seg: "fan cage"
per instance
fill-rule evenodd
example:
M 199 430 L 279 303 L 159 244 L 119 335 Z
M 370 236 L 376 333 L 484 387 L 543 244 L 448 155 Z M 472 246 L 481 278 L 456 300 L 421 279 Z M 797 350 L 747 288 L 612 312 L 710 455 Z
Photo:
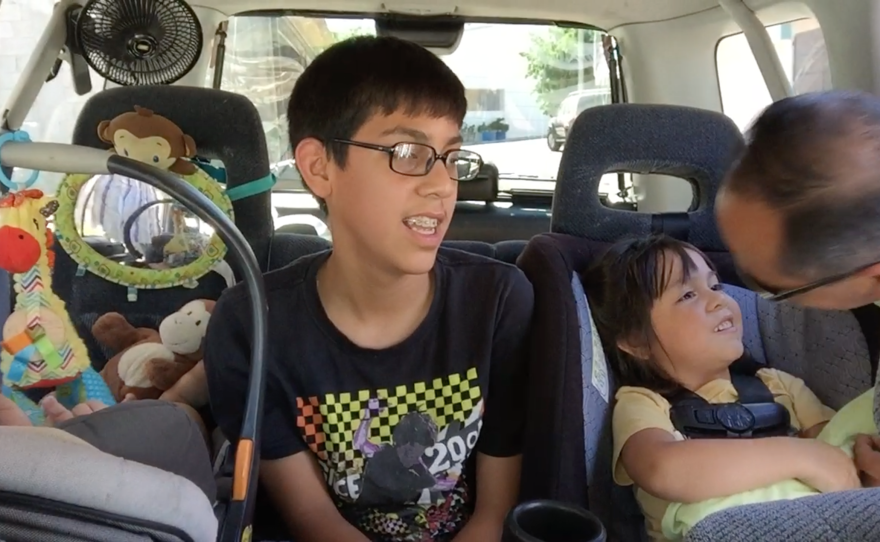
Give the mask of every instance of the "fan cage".
M 183 0 L 90 0 L 78 14 L 76 29 L 78 45 L 89 66 L 106 79 L 122 86 L 171 84 L 190 72 L 201 55 L 203 43 L 202 28 L 197 16 L 190 6 Z M 144 51 L 138 51 L 137 44 L 143 45 Z

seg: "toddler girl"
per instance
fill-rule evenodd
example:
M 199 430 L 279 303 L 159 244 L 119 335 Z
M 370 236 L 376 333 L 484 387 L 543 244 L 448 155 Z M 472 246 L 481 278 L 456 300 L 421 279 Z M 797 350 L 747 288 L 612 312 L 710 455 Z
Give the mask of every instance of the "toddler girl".
M 636 497 L 646 518 L 648 532 L 655 541 L 683 538 L 688 528 L 708 514 L 730 506 L 861 487 L 858 471 L 851 456 L 853 441 L 859 433 L 876 433 L 872 420 L 872 391 L 846 406 L 847 416 L 833 427 L 825 427 L 836 413 L 821 403 L 799 378 L 771 368 L 761 368 L 756 374 L 772 393 L 776 402 L 788 409 L 795 435 L 763 438 L 687 439 L 678 432 L 671 421 L 669 397 L 684 389 L 695 393 L 710 403 L 734 403 L 738 397 L 730 376 L 730 366 L 744 356 L 741 310 L 735 300 L 725 293 L 715 268 L 701 252 L 690 245 L 662 235 L 616 243 L 589 273 L 587 284 L 598 285 L 590 294 L 594 321 L 621 383 L 613 413 L 613 477 L 618 484 L 635 486 Z M 878 453 L 863 442 L 868 454 Z

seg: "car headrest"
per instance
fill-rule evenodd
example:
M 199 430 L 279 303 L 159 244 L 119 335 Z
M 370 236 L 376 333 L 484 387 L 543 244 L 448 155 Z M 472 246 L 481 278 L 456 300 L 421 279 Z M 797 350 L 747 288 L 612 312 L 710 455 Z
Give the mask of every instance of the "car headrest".
M 305 223 L 294 223 L 290 224 L 286 224 L 278 227 L 275 231 L 276 234 L 281 233 L 289 233 L 301 235 L 309 235 L 316 236 L 318 235 L 317 230 L 314 225 Z
M 457 201 L 471 201 L 492 202 L 497 200 L 498 192 L 499 170 L 494 164 L 488 163 L 484 163 L 477 177 L 470 181 L 459 183 Z
M 714 200 L 723 176 L 744 146 L 742 134 L 732 120 L 720 113 L 685 106 L 633 104 L 613 104 L 587 109 L 578 116 L 567 139 L 561 162 L 554 196 L 551 231 L 583 237 L 599 241 L 613 242 L 626 235 L 644 235 L 659 231 L 679 230 L 677 237 L 682 237 L 701 249 L 709 251 L 725 251 L 714 217 Z M 614 172 L 625 172 L 667 175 L 685 179 L 692 184 L 695 202 L 687 213 L 666 213 L 654 215 L 607 208 L 599 201 L 598 187 L 602 176 Z
M 267 145 L 261 119 L 254 105 L 245 96 L 215 89 L 181 86 L 154 85 L 112 88 L 99 92 L 87 100 L 76 122 L 73 137 L 74 144 L 106 149 L 108 145 L 99 139 L 97 131 L 100 122 L 134 110 L 135 105 L 150 109 L 171 120 L 196 142 L 198 156 L 222 161 L 226 169 L 226 186 L 232 188 L 266 177 L 270 174 Z M 250 243 L 261 265 L 267 265 L 271 237 L 274 228 L 271 216 L 271 192 L 262 192 L 232 202 L 236 224 Z

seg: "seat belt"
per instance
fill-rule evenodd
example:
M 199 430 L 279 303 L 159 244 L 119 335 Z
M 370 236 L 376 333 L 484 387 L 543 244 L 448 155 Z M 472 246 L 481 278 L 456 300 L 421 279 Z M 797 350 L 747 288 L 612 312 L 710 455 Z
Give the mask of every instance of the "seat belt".
M 788 436 L 793 434 L 789 412 L 785 407 L 775 402 L 772 392 L 756 374 L 762 365 L 745 356 L 730 366 L 731 383 L 737 391 L 738 401 L 731 403 L 710 403 L 697 394 L 689 390 L 681 390 L 666 397 L 670 404 L 670 418 L 675 428 L 686 438 L 762 438 L 772 436 Z
M 681 241 L 687 242 L 689 237 L 689 232 L 691 224 L 689 213 L 680 212 L 675 213 L 659 213 L 651 215 L 651 231 L 656 234 L 662 233 Z

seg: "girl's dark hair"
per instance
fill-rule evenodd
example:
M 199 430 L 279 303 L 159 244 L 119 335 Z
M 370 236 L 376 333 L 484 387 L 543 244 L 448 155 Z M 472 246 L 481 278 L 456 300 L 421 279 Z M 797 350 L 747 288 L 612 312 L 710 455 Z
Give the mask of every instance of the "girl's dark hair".
M 612 245 L 599 261 L 585 273 L 584 282 L 588 290 L 592 315 L 608 357 L 621 385 L 643 387 L 662 394 L 673 394 L 681 390 L 681 385 L 652 359 L 639 359 L 618 348 L 619 342 L 626 342 L 636 347 L 647 347 L 655 336 L 650 315 L 653 305 L 670 286 L 672 263 L 676 258 L 682 262 L 684 281 L 696 267 L 687 251 L 691 250 L 701 255 L 714 271 L 714 265 L 703 253 L 688 243 L 663 235 L 624 240 Z

